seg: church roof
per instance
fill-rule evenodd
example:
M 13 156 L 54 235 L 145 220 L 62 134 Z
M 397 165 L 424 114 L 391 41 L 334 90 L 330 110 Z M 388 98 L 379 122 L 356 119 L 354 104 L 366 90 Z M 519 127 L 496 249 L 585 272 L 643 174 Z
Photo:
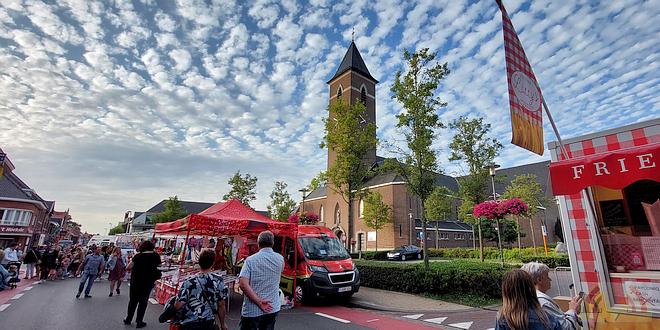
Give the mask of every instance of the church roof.
M 356 72 L 372 80 L 376 83 L 378 82 L 370 73 L 363 59 L 354 42 L 352 41 L 340 65 L 335 74 L 328 82 L 328 83 L 341 75 L 346 71 L 351 70 Z

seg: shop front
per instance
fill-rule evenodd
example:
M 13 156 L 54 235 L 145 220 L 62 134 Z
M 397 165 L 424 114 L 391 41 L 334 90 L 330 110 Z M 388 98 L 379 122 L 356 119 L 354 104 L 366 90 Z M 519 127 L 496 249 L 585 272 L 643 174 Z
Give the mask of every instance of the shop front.
M 0 248 L 5 249 L 10 243 L 15 242 L 24 247 L 29 245 L 33 234 L 32 229 L 30 226 L 33 217 L 33 212 L 29 210 L 10 208 L 0 208 Z
M 552 158 L 550 170 L 553 191 L 560 203 L 561 219 L 565 232 L 576 290 L 585 292 L 585 315 L 590 329 L 660 329 L 660 120 L 652 120 L 607 131 L 567 140 L 565 144 L 569 157 L 564 157 L 557 143 L 550 143 Z

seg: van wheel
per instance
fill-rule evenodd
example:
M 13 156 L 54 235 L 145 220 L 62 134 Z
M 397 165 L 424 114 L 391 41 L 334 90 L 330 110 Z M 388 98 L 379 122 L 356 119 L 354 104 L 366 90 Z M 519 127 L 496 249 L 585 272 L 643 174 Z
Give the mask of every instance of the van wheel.
M 300 304 L 306 301 L 307 297 L 305 297 L 304 291 L 305 291 L 301 285 L 297 285 L 295 291 L 296 296 L 295 301 L 296 304 Z
M 406 256 L 405 255 L 401 255 L 401 259 L 402 261 L 406 261 Z
M 420 253 L 417 254 L 417 258 L 418 260 L 422 259 L 422 254 Z

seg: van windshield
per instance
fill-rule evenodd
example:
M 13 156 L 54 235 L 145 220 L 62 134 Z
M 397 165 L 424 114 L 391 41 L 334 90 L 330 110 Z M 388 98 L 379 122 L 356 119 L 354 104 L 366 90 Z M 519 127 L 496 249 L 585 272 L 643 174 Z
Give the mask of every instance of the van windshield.
M 300 244 L 307 259 L 314 260 L 341 260 L 350 258 L 350 256 L 336 237 L 305 237 L 303 238 L 299 238 Z

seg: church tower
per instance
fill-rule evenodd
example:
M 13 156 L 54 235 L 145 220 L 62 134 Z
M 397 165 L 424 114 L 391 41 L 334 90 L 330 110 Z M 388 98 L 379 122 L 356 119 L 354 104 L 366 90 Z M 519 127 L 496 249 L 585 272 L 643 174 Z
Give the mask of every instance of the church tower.
M 354 42 L 352 41 L 339 67 L 334 75 L 327 83 L 329 86 L 329 102 L 331 103 L 340 98 L 348 103 L 353 104 L 357 102 L 362 102 L 366 108 L 365 118 L 363 118 L 366 123 L 376 123 L 375 87 L 378 82 L 370 73 L 363 59 Z M 364 156 L 364 162 L 370 165 L 376 162 L 376 146 Z M 334 162 L 336 158 L 335 152 L 329 149 L 328 154 L 327 167 L 329 168 Z

